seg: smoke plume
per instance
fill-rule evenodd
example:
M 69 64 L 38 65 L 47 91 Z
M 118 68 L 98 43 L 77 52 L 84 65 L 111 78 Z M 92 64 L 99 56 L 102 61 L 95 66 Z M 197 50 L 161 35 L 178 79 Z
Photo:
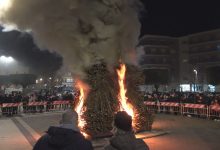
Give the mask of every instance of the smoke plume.
M 0 25 L 0 55 L 11 56 L 14 58 L 24 66 L 28 67 L 30 72 L 35 74 L 42 75 L 53 75 L 62 65 L 62 57 L 61 57 L 57 54 L 55 52 L 51 52 L 47 50 L 41 50 L 34 44 L 33 39 L 31 35 L 27 33 L 22 33 L 18 31 L 3 32 Z
M 41 48 L 45 48 L 60 53 L 64 59 L 64 63 L 68 65 L 74 73 L 79 75 L 83 74 L 83 68 L 98 62 L 99 60 L 103 59 L 110 65 L 115 63 L 120 59 L 126 63 L 130 63 L 134 61 L 133 58 L 135 54 L 134 48 L 137 42 L 140 30 L 140 25 L 138 17 L 138 8 L 141 6 L 139 0 L 11 0 L 11 5 L 0 17 L 1 22 L 6 25 L 13 25 L 18 29 L 22 31 L 30 31 L 34 37 L 35 41 Z

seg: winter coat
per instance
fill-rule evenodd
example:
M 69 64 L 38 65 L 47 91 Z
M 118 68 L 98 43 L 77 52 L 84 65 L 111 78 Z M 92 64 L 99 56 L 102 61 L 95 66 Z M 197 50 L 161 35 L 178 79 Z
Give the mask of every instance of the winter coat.
M 50 127 L 45 135 L 40 138 L 35 145 L 33 149 L 34 150 L 93 150 L 92 144 L 82 136 L 82 134 L 71 129 L 67 129 L 59 127 Z
M 140 139 L 136 139 L 135 135 L 133 133 L 129 132 L 126 132 L 122 134 L 118 134 L 113 137 L 110 141 L 110 145 L 107 146 L 106 145 L 105 150 L 149 150 L 149 148 L 145 143 L 144 141 Z

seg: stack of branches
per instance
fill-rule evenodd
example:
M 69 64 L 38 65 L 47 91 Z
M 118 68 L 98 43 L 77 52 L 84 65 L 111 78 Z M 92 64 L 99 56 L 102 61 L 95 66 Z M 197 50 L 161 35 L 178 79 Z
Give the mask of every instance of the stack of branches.
M 112 124 L 114 115 L 119 109 L 118 94 L 119 90 L 118 79 L 116 71 L 110 72 L 107 68 L 106 64 L 104 62 L 94 65 L 86 70 L 87 78 L 86 82 L 90 85 L 90 91 L 87 98 L 85 105 L 86 106 L 86 110 L 84 114 L 84 118 L 86 122 L 85 130 L 90 136 L 94 137 L 108 133 L 112 128 Z M 151 130 L 152 125 L 153 121 L 153 117 L 151 113 L 147 111 L 143 103 L 144 99 L 143 98 L 138 90 L 138 85 L 144 84 L 144 76 L 139 68 L 131 65 L 127 65 L 126 79 L 127 95 L 128 99 L 129 97 L 129 102 L 134 106 L 136 110 L 137 122 L 136 128 L 137 132 L 142 131 Z M 116 65 L 115 70 L 119 67 Z
M 136 123 L 137 123 L 135 129 L 136 127 L 136 132 L 145 131 L 147 130 L 148 131 L 152 129 L 153 119 L 153 114 L 147 110 L 145 105 L 144 104 L 144 98 L 138 88 L 139 85 L 143 85 L 145 80 L 145 77 L 141 69 L 136 66 L 132 65 L 127 65 L 126 79 L 127 95 L 129 102 L 135 107 Z
M 109 132 L 112 128 L 112 123 L 114 115 L 114 114 L 118 109 L 117 92 L 115 89 L 114 81 L 112 76 L 110 72 L 109 72 L 105 63 L 102 63 L 94 65 L 86 71 L 87 75 L 87 82 L 91 88 L 89 93 L 85 104 L 87 108 L 85 114 L 84 112 L 84 117 L 87 123 L 85 127 L 86 132 L 93 137 L 100 135 L 109 133 Z

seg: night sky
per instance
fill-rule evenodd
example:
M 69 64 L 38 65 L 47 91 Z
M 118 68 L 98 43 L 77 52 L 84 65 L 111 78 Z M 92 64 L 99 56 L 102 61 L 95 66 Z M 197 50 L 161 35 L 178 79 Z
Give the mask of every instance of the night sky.
M 220 28 L 220 1 L 210 0 L 141 0 L 145 5 L 145 12 L 141 14 L 142 18 L 141 17 L 142 23 L 142 34 L 156 34 L 161 35 L 180 36 L 198 32 L 205 31 L 213 29 Z
M 220 28 L 220 4 L 214 0 L 140 0 L 144 3 L 145 9 L 140 13 L 140 17 L 142 24 L 142 28 L 141 33 L 142 35 L 146 34 L 167 35 L 176 37 L 213 29 Z M 35 45 L 31 36 L 31 35 L 20 33 L 17 31 L 13 31 L 6 33 L 2 32 L 0 27 L 0 55 L 10 55 L 23 63 L 27 65 L 35 71 L 41 74 L 47 72 L 54 72 L 60 68 L 62 64 L 62 58 L 57 54 L 46 50 L 42 51 Z
M 61 56 L 54 52 L 53 52 L 46 50 L 40 50 L 35 44 L 31 35 L 26 33 L 22 33 L 18 31 L 2 32 L 1 27 L 0 29 L 0 55 L 11 56 L 26 66 L 30 69 L 31 73 L 42 75 L 51 75 L 55 72 L 62 66 L 62 62 L 63 60 Z

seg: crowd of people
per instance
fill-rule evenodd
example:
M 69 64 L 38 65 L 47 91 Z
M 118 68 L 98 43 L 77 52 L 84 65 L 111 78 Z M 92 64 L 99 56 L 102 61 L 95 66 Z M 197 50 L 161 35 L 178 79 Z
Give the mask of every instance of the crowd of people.
M 202 117 L 206 118 L 207 116 L 208 115 L 210 115 L 209 117 L 214 120 L 216 121 L 220 121 L 219 119 L 220 115 L 219 109 L 217 108 L 220 108 L 220 94 L 218 93 L 195 93 L 190 92 L 186 93 L 180 92 L 172 92 L 170 93 L 145 93 L 144 95 L 144 99 L 145 101 L 158 102 L 156 103 L 165 102 L 172 102 L 182 104 L 201 104 L 207 106 L 211 106 L 212 108 L 216 107 L 215 108 L 219 110 L 215 110 L 217 112 L 211 112 L 210 110 L 209 114 L 208 113 L 208 112 L 205 112 L 205 116 L 202 110 L 198 110 L 188 109 L 186 113 L 185 111 L 183 114 L 189 117 L 195 116 L 198 117 Z M 157 111 L 162 112 L 166 112 L 168 113 L 173 112 L 172 107 L 171 112 L 169 108 L 164 108 L 162 109 L 166 109 L 162 111 L 160 110 Z M 177 109 L 175 113 L 173 114 L 177 114 L 177 111 L 182 111 Z
M 56 149 L 65 150 L 92 150 L 94 149 L 91 142 L 84 137 L 80 132 L 80 130 L 78 127 L 78 115 L 75 111 L 69 110 L 62 115 L 62 118 L 59 126 L 50 126 L 47 132 L 38 140 L 33 149 L 34 150 L 58 150 Z M 115 115 L 113 123 L 113 131 L 112 129 L 113 137 L 109 140 L 109 144 L 105 145 L 104 150 L 149 150 L 149 148 L 147 144 L 141 139 L 137 139 L 134 134 L 132 127 L 132 117 L 128 115 L 125 111 L 121 111 L 116 114 Z
M 19 92 L 13 92 L 10 94 L 1 94 L 0 92 L 0 105 L 4 104 L 15 103 L 22 103 L 23 105 L 23 111 L 26 112 L 32 112 L 32 113 L 36 112 L 37 108 L 36 106 L 33 106 L 27 107 L 27 104 L 31 102 L 47 102 L 46 110 L 49 110 L 53 101 L 60 100 L 68 100 L 73 101 L 78 97 L 79 93 L 77 92 L 76 92 L 73 94 L 69 92 L 65 92 L 61 94 L 60 94 L 53 92 L 48 91 L 44 92 L 40 91 L 41 92 L 32 92 L 28 94 L 26 94 Z M 2 110 L 2 114 L 4 115 L 11 116 L 18 113 L 18 107 L 3 107 Z M 44 106 L 38 106 L 38 109 L 42 112 Z
M 94 149 L 90 141 L 86 139 L 80 132 L 78 125 L 78 114 L 74 111 L 68 109 L 62 116 L 59 126 L 53 126 L 49 127 L 48 131 L 39 139 L 33 149 L 34 150 L 39 150 L 44 149 L 44 150 L 67 149 L 65 150 L 73 149 L 92 150 Z M 150 150 L 146 143 L 142 140 L 136 138 L 132 130 L 132 118 L 125 112 L 118 112 L 115 116 L 113 126 L 113 132 L 114 136 L 109 141 L 110 144 L 105 146 L 104 150 L 125 150 L 123 149 L 132 150 Z M 189 103 L 211 105 L 216 105 L 220 106 L 220 93 L 195 93 L 187 92 L 189 93 L 177 92 L 172 92 L 168 93 L 144 93 L 144 101 L 165 102 Z M 19 92 L 12 92 L 12 94 L 0 94 L 0 103 L 10 103 L 23 102 L 23 104 L 30 102 L 37 101 L 44 101 L 51 102 L 55 100 L 73 100 L 77 97 L 79 93 L 73 94 L 67 92 L 62 95 L 58 95 L 54 93 L 47 92 L 43 94 L 41 93 L 33 93 L 29 95 L 25 95 Z M 2 111 L 5 112 L 4 108 Z
M 220 105 L 220 94 L 218 93 L 203 93 L 181 92 L 171 92 L 169 93 L 145 93 L 144 96 L 144 100 L 147 101 L 164 102 L 169 102 L 186 103 L 201 104 L 205 104 L 209 106 L 210 105 Z
M 26 102 L 31 102 L 46 101 L 63 100 L 74 100 L 74 99 L 76 95 L 71 93 L 67 92 L 60 94 L 54 93 L 47 91 L 49 92 L 44 93 L 40 92 L 34 92 L 27 94 L 26 94 L 19 92 L 13 92 L 10 94 L 1 94 L 0 92 L 0 104 L 5 103 L 9 103 Z
M 33 149 L 34 150 L 54 150 L 58 149 L 73 150 L 92 150 L 94 149 L 91 142 L 82 135 L 78 126 L 78 115 L 75 111 L 71 110 L 67 110 L 67 111 L 63 113 L 60 123 L 60 125 L 56 126 L 50 126 L 45 134 L 38 140 Z M 149 150 L 148 145 L 142 140 L 135 137 L 132 127 L 132 118 L 124 111 L 116 113 L 113 125 L 113 136 L 110 140 L 108 145 L 106 145 L 104 149 L 107 150 Z M 67 92 L 62 95 L 52 94 L 49 92 L 44 94 L 40 93 L 34 93 L 25 95 L 20 92 L 13 92 L 10 94 L 0 94 L 0 104 L 7 103 L 15 103 L 22 102 L 25 111 L 25 104 L 29 102 L 40 101 L 45 101 L 50 102 L 56 100 L 72 100 L 76 99 L 79 95 L 78 91 L 74 95 Z M 3 115 L 6 110 L 8 108 L 3 108 L 2 111 Z M 11 112 L 16 113 L 17 110 L 14 110 Z M 16 107 L 11 109 L 17 109 Z

